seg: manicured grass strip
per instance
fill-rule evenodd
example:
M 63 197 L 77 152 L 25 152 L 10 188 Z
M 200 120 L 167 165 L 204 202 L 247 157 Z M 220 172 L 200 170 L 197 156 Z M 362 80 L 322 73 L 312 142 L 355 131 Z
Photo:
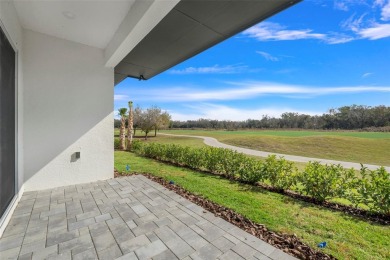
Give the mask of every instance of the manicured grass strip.
M 169 165 L 145 158 L 139 157 L 131 153 L 116 151 L 115 156 L 115 168 L 120 172 L 125 172 L 127 163 L 131 166 L 131 171 L 138 172 L 145 172 L 171 180 L 189 191 L 202 196 L 216 203 L 232 209 L 254 221 L 263 224 L 273 231 L 281 233 L 295 234 L 306 243 L 315 248 L 318 242 L 326 241 L 328 245 L 324 252 L 341 259 L 390 259 L 390 253 L 388 249 L 390 247 L 390 227 L 373 224 L 348 216 L 341 212 L 335 212 L 284 196 L 280 194 L 265 191 L 255 187 L 232 182 L 217 176 L 213 176 L 183 168 Z
M 214 137 L 221 142 L 237 146 L 256 150 L 309 157 L 324 159 L 329 159 L 386 166 L 390 166 L 390 133 L 356 132 L 341 132 L 331 131 L 327 132 L 319 131 L 291 131 L 287 130 L 271 131 L 215 131 L 193 130 L 171 130 L 162 132 L 176 134 L 197 135 Z
M 206 146 L 203 141 L 203 140 L 198 138 L 184 137 L 171 136 L 161 135 L 157 135 L 155 138 L 153 132 L 151 136 L 149 136 L 147 140 L 144 139 L 144 135 L 141 131 L 137 131 L 135 137 L 134 135 L 135 140 L 140 140 L 147 143 L 152 143 L 156 142 L 165 144 L 170 143 L 180 144 L 181 145 L 195 147 L 202 147 Z M 115 139 L 119 140 L 119 130 L 115 129 L 115 133 L 114 135 Z
M 143 142 L 150 143 L 154 143 L 156 142 L 164 144 L 173 144 L 171 143 L 179 144 L 185 146 L 196 147 L 198 148 L 207 146 L 204 144 L 202 139 L 187 137 L 180 137 L 170 136 L 158 135 L 157 137 L 149 138 L 146 141 L 141 139 Z

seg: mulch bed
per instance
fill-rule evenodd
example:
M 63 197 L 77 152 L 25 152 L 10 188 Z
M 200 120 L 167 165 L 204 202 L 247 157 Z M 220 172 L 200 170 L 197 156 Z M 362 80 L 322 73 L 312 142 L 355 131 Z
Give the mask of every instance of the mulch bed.
M 215 215 L 231 223 L 245 231 L 272 245 L 277 248 L 278 248 L 287 253 L 300 259 L 323 259 L 325 260 L 337 258 L 314 249 L 302 242 L 296 235 L 280 234 L 268 230 L 264 225 L 256 223 L 230 209 L 219 205 L 204 198 L 187 191 L 181 187 L 170 183 L 161 177 L 157 177 L 147 173 L 135 173 L 140 174 L 160 184 L 192 202 L 206 209 Z M 132 175 L 127 173 L 121 174 L 116 171 L 114 173 L 115 177 L 119 177 L 127 175 Z

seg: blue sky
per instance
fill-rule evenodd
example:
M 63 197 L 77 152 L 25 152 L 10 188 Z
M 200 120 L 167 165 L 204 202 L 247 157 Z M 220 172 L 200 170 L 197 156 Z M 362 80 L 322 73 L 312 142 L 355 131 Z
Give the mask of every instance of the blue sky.
M 390 105 L 390 0 L 306 0 L 223 42 L 147 81 L 139 81 L 128 78 L 115 87 L 115 111 L 121 107 L 126 107 L 129 100 L 144 108 L 155 105 L 169 112 L 174 120 L 185 120 L 202 118 L 234 120 L 259 119 L 264 115 L 279 117 L 283 112 L 296 112 L 310 114 L 322 114 L 331 108 L 355 104 L 372 106 L 381 105 Z

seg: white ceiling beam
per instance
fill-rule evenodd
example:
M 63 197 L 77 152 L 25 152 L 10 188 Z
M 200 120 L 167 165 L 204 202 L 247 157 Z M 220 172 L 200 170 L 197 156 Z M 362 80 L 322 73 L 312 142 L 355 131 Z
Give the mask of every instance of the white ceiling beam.
M 105 50 L 106 67 L 114 67 L 121 62 L 125 56 L 152 30 L 176 5 L 181 0 L 136 0 L 111 40 Z

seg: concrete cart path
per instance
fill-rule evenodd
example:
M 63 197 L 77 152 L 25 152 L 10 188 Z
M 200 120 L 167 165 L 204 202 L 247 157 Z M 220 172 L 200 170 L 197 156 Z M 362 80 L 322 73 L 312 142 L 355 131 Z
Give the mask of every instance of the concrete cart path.
M 235 146 L 226 144 L 220 142 L 216 139 L 211 137 L 201 136 L 183 135 L 167 134 L 159 133 L 159 135 L 165 135 L 183 137 L 187 137 L 198 138 L 203 139 L 205 144 L 209 146 L 221 148 L 225 148 L 253 156 L 266 157 L 270 155 L 274 155 L 281 156 L 290 161 L 306 163 L 310 161 L 318 161 L 323 164 L 339 164 L 346 168 L 351 168 L 360 169 L 361 167 L 360 163 L 349 162 L 332 160 L 315 158 L 299 156 L 267 152 L 250 149 Z M 379 165 L 364 164 L 364 166 L 371 170 L 374 170 L 380 167 Z M 386 171 L 390 172 L 390 166 L 385 166 Z

